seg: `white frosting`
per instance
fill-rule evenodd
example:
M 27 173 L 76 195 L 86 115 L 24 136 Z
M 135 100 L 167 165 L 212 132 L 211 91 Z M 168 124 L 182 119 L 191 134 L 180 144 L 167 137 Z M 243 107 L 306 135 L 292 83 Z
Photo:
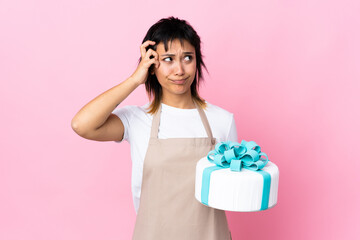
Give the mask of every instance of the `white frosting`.
M 232 171 L 228 168 L 216 170 L 211 173 L 209 194 L 208 201 L 208 206 L 219 209 L 230 211 L 239 211 L 243 212 L 254 211 L 260 211 L 262 198 L 263 186 L 263 177 L 260 173 L 243 168 L 242 168 L 240 172 Z M 277 202 L 277 198 L 279 177 L 279 169 L 275 164 L 269 161 L 265 167 L 260 170 L 268 172 L 271 176 L 271 181 L 268 208 L 275 206 Z M 201 201 L 202 175 L 205 168 L 215 166 L 215 164 L 208 161 L 207 156 L 198 161 L 196 168 L 195 191 L 195 197 L 200 203 Z

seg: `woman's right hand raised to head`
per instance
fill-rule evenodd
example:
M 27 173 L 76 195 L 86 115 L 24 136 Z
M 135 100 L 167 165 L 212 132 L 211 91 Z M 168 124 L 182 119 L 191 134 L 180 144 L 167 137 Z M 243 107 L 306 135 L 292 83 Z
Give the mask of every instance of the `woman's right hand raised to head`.
M 102 141 L 120 140 L 123 138 L 124 130 L 124 126 L 121 120 L 116 116 L 112 112 L 124 99 L 140 85 L 144 83 L 148 77 L 149 69 L 153 63 L 157 67 L 160 65 L 158 55 L 153 49 L 145 50 L 150 44 L 154 46 L 155 42 L 148 40 L 143 43 L 140 48 L 141 52 L 141 60 L 136 70 L 129 78 L 98 96 L 85 105 L 74 117 L 71 123 L 72 127 L 77 134 L 85 138 L 93 140 Z M 154 56 L 151 59 L 150 56 Z
M 130 77 L 139 84 L 144 84 L 148 76 L 149 70 L 149 69 L 153 63 L 155 67 L 159 67 L 160 63 L 159 60 L 159 56 L 157 52 L 150 48 L 146 51 L 146 49 L 150 44 L 152 45 L 157 44 L 153 41 L 149 40 L 146 40 L 140 47 L 141 57 L 141 61 L 138 66 L 134 73 Z M 149 57 L 153 56 L 153 58 Z

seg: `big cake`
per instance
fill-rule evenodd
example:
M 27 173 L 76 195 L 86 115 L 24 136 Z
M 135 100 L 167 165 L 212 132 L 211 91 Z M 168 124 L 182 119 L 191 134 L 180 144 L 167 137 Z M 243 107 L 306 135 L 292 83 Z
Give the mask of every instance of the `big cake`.
M 240 144 L 236 142 L 221 142 L 216 145 L 215 150 L 211 151 L 208 155 L 200 159 L 197 163 L 196 168 L 195 191 L 195 198 L 203 204 L 209 207 L 230 211 L 248 212 L 265 210 L 276 205 L 277 199 L 279 176 L 279 169 L 274 163 L 269 161 L 267 155 L 261 152 L 259 146 L 253 141 L 247 142 L 243 140 Z

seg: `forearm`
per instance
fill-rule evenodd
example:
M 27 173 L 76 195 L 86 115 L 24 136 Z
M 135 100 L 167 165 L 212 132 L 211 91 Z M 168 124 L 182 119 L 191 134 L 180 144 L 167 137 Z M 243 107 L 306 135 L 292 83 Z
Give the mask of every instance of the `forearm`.
M 101 126 L 107 119 L 113 110 L 132 92 L 140 85 L 139 81 L 138 81 L 131 77 L 117 85 L 101 94 L 92 100 L 79 110 L 72 120 L 71 124 L 73 129 L 80 134 L 95 130 Z

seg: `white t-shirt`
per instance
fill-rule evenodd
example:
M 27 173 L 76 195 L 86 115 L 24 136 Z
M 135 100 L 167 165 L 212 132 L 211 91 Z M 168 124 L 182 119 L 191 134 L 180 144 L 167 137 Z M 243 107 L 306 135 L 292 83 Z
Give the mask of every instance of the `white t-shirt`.
M 132 171 L 132 176 L 131 180 L 133 200 L 136 214 L 138 211 L 140 200 L 143 169 L 143 164 L 147 150 L 149 141 L 153 115 L 149 114 L 146 109 L 149 105 L 149 103 L 142 106 L 136 106 L 130 105 L 115 109 L 112 113 L 118 116 L 121 120 L 124 126 L 124 136 L 122 141 L 114 141 L 119 143 L 125 140 L 129 142 L 131 147 Z M 160 117 L 160 121 L 158 139 L 175 138 L 186 138 L 190 137 L 195 138 L 208 137 L 197 109 L 182 109 L 170 106 L 162 103 L 162 109 Z M 214 137 L 218 142 L 223 141 L 237 141 L 237 132 L 233 114 L 219 107 L 206 102 L 208 106 L 204 110 Z

